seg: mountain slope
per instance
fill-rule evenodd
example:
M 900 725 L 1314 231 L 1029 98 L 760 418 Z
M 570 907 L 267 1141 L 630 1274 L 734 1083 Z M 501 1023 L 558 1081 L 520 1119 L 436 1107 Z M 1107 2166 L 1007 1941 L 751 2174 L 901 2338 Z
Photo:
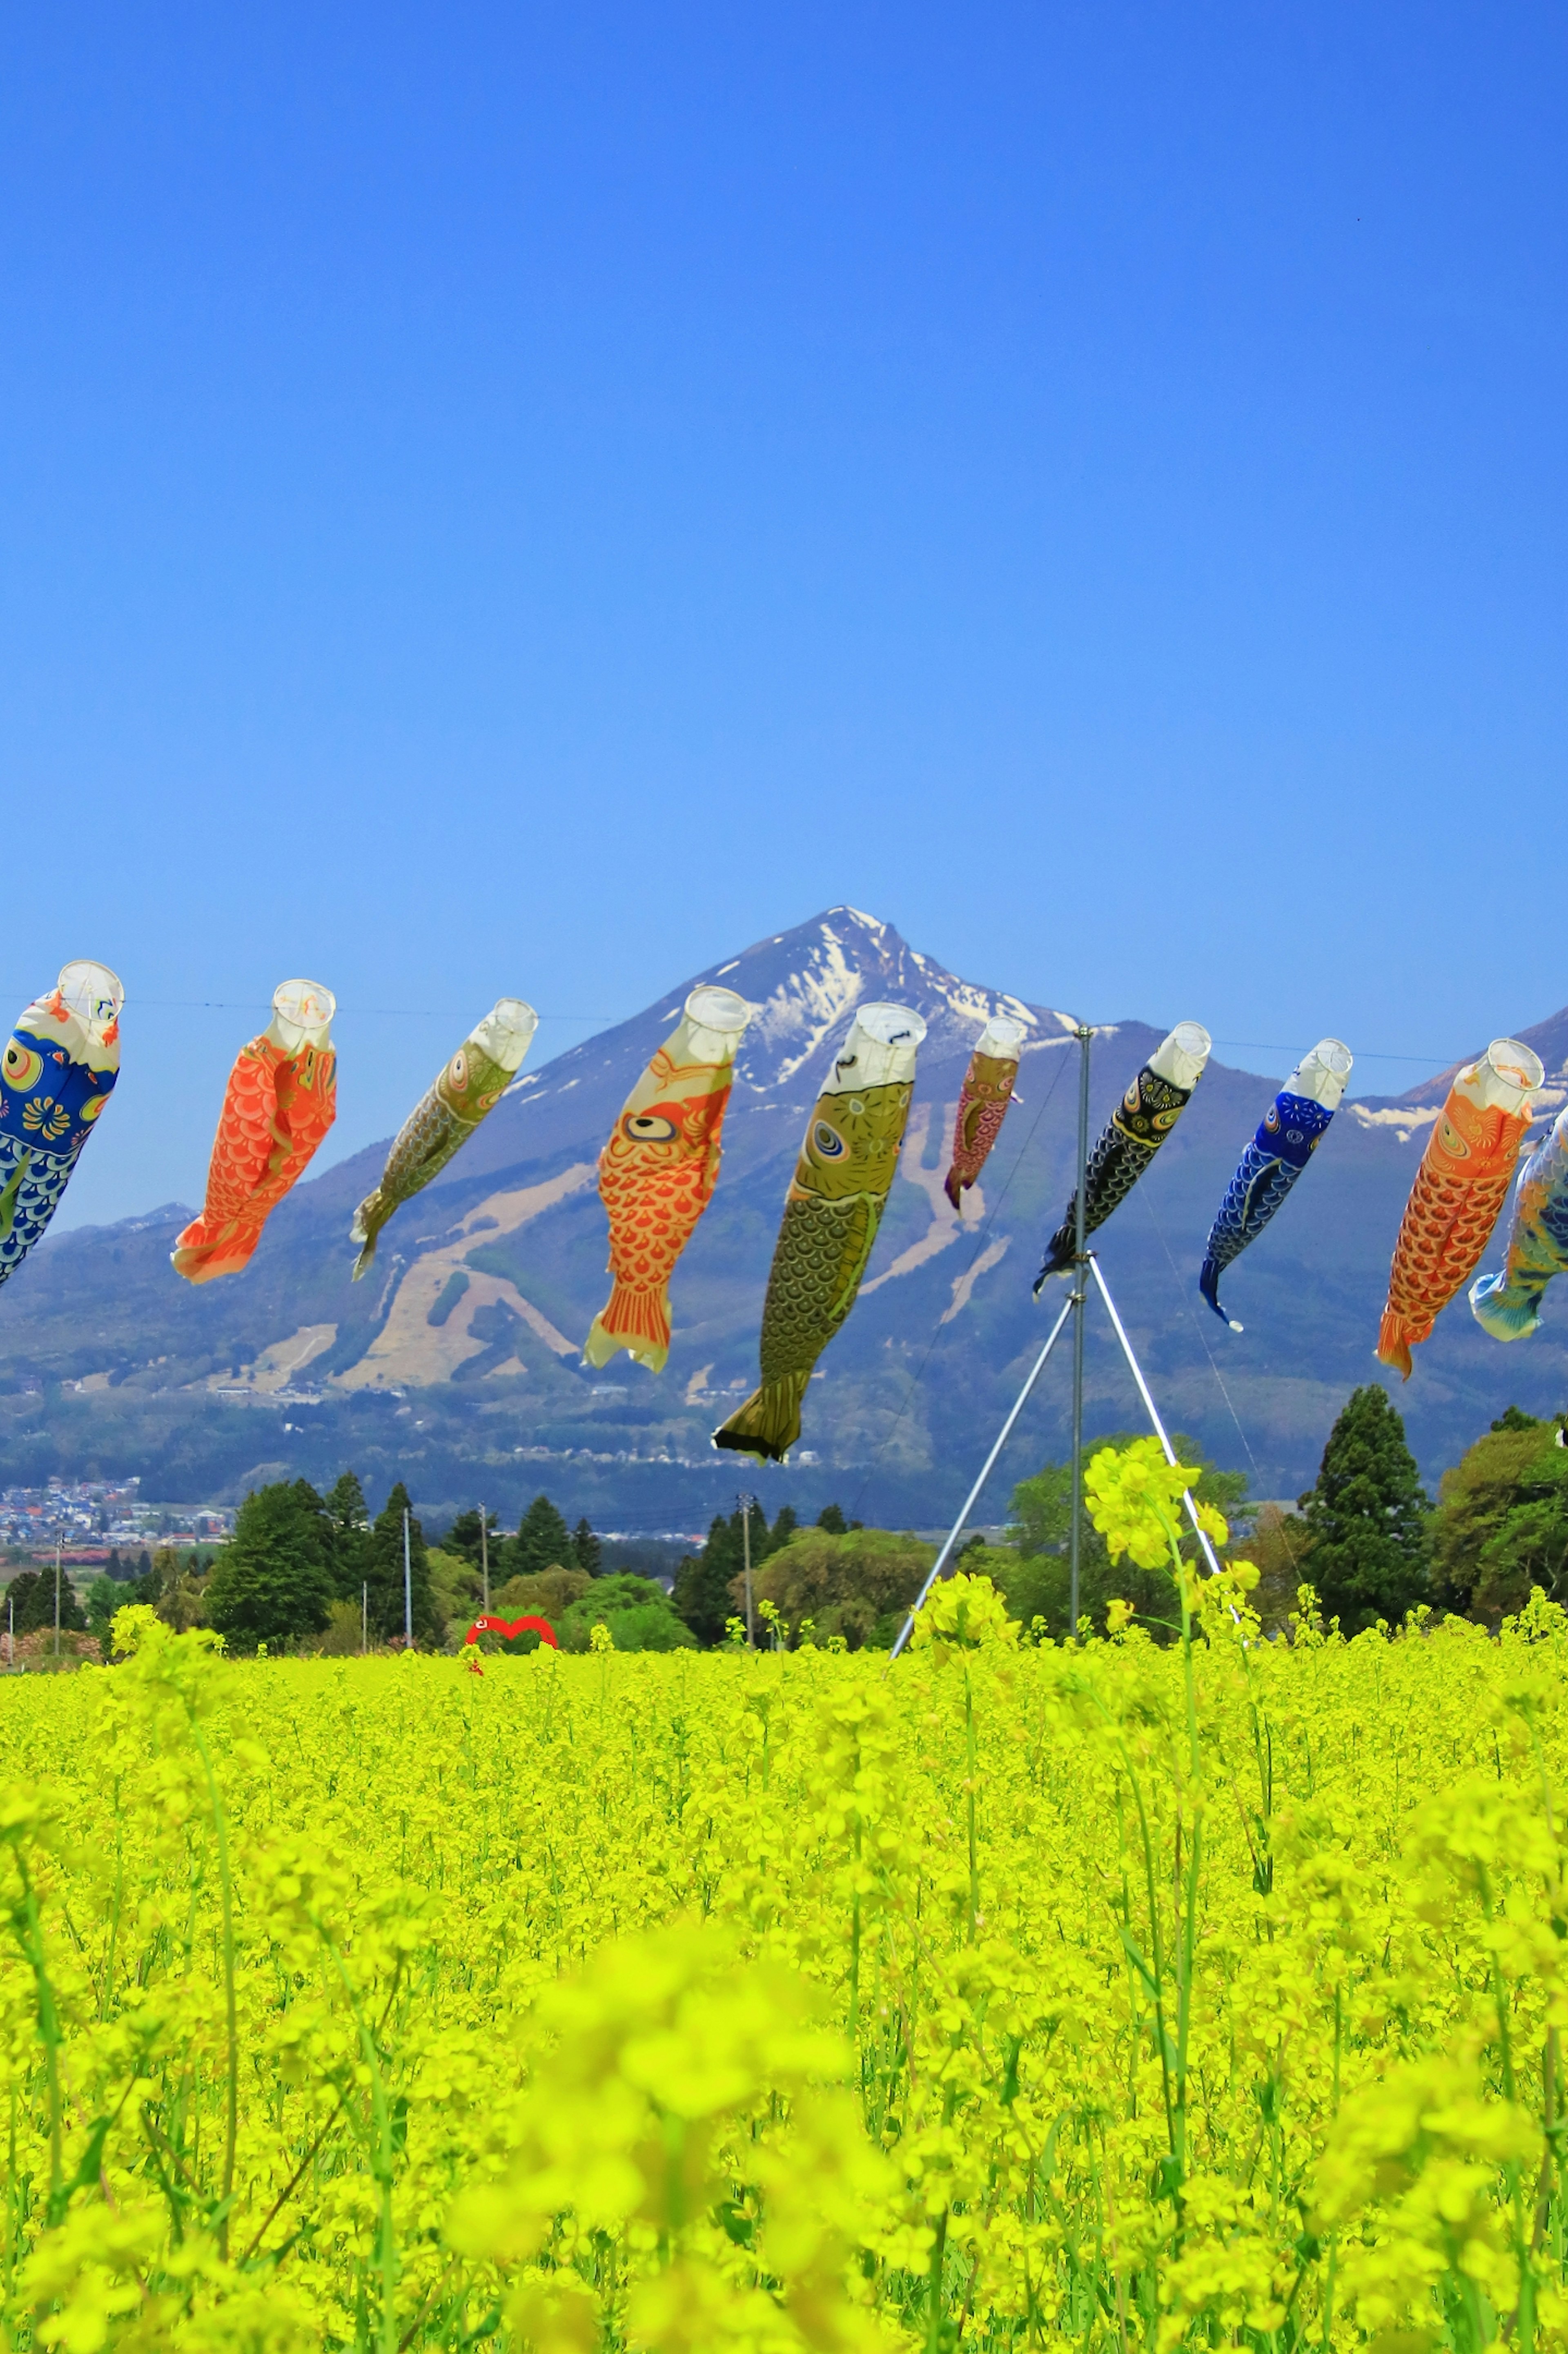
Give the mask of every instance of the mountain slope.
M 526 1074 L 442 1178 L 392 1221 L 367 1280 L 352 1284 L 348 1222 L 385 1157 L 378 1144 L 301 1187 L 278 1211 L 246 1276 L 192 1290 L 166 1264 L 184 1208 L 48 1241 L 0 1295 L 10 1394 L 0 1395 L 0 1477 L 34 1482 L 47 1471 L 143 1473 L 145 1491 L 173 1500 L 236 1493 L 260 1476 L 327 1476 L 352 1461 L 376 1493 L 402 1475 L 431 1511 L 482 1496 L 511 1517 L 539 1486 L 609 1527 L 699 1527 L 747 1478 L 768 1505 L 814 1511 L 831 1496 L 866 1516 L 926 1525 L 954 1509 L 1046 1329 L 1030 1289 L 1043 1244 L 1070 1193 L 1076 1107 L 1072 1017 L 960 980 L 873 918 L 839 907 L 686 981 L 641 1015 Z M 1267 1494 L 1292 1494 L 1312 1477 L 1330 1423 L 1351 1385 L 1378 1376 L 1371 1352 L 1393 1235 L 1432 1115 L 1432 1091 L 1348 1106 L 1281 1214 L 1226 1280 L 1239 1336 L 1211 1317 L 1195 1290 L 1203 1239 L 1222 1190 L 1276 1083 L 1213 1063 L 1152 1171 L 1098 1237 L 1101 1260 L 1166 1415 Z M 904 1158 L 856 1312 L 821 1362 L 796 1462 L 774 1472 L 713 1453 L 710 1431 L 755 1381 L 757 1335 L 772 1243 L 803 1119 L 857 1003 L 878 997 L 913 1004 L 928 1022 Z M 622 1099 L 696 981 L 721 980 L 759 1005 L 738 1061 L 719 1191 L 676 1272 L 672 1362 L 657 1381 L 622 1357 L 597 1374 L 579 1362 L 580 1340 L 608 1288 L 594 1159 Z M 1564 1352 L 1551 1331 L 1505 1354 L 1459 1305 L 1446 1313 L 1399 1401 L 1430 1477 L 1512 1399 L 1542 1409 L 1563 1396 Z M 961 1225 L 940 1193 L 962 1068 L 987 1016 L 1002 1010 L 1027 1025 L 1015 1108 Z M 1161 1031 L 1132 1021 L 1097 1031 L 1090 1066 L 1097 1129 Z M 1065 1443 L 1066 1365 L 1044 1377 L 994 1492 Z M 1136 1424 L 1137 1399 L 1097 1311 L 1091 1317 L 1086 1368 L 1094 1428 Z

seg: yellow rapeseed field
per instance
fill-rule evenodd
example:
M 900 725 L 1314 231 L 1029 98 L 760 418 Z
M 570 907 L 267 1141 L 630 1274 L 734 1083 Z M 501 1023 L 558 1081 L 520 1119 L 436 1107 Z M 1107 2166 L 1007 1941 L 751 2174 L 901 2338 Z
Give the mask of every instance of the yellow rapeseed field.
M 953 2349 L 1375 2346 L 1383 2354 L 1567 2341 L 1560 2035 L 1568 2012 L 1568 1617 L 1539 1599 L 1497 1639 L 1457 1623 L 1338 1641 L 1304 1607 L 1289 1645 L 1255 1640 L 1244 1572 L 1171 1587 L 1172 1643 L 1125 1628 L 1071 1649 L 1021 1641 L 983 1581 L 952 1580 L 906 1659 L 821 1652 L 498 1659 L 229 1662 L 140 1612 L 122 1614 L 122 1664 L 0 1688 L 0 2134 L 5 2139 L 3 2340 L 10 2348 L 658 2349 Z M 1094 1466 L 1096 1519 L 1140 1560 L 1169 1555 L 1175 1488 L 1149 1448 Z

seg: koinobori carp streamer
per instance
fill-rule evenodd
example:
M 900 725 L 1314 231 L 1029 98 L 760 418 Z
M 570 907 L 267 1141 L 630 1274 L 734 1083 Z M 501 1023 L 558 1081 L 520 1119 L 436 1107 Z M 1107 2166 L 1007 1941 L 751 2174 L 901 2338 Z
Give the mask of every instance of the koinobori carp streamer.
M 54 991 L 25 1009 L 5 1047 L 0 1073 L 0 1283 L 15 1272 L 47 1229 L 75 1166 L 113 1089 L 119 1067 L 119 1015 L 123 1003 L 123 986 L 107 966 L 79 959 L 63 966 Z
M 780 1460 L 800 1436 L 801 1402 L 818 1358 L 846 1320 L 857 1296 L 896 1168 L 912 1097 L 917 1048 L 927 1034 L 925 1022 L 911 1009 L 879 1002 L 861 1008 L 813 1109 L 787 1198 L 768 1284 L 760 1337 L 761 1384 L 715 1435 L 715 1447 Z
M 1243 1326 L 1225 1316 L 1217 1294 L 1221 1275 L 1264 1229 L 1300 1175 L 1327 1130 L 1342 1097 L 1354 1057 L 1341 1041 L 1325 1037 L 1303 1059 L 1277 1095 L 1243 1154 L 1211 1227 L 1199 1287 L 1213 1310 L 1238 1332 Z
M 1397 1236 L 1375 1354 L 1408 1380 L 1412 1368 L 1411 1349 L 1429 1337 L 1436 1317 L 1474 1273 L 1497 1223 L 1531 1117 L 1531 1094 L 1544 1078 L 1541 1059 L 1519 1040 L 1495 1040 L 1481 1058 L 1460 1070 L 1436 1122 L 1409 1195 Z
M 1506 1341 L 1529 1336 L 1539 1329 L 1541 1305 L 1547 1284 L 1568 1268 L 1568 1111 L 1566 1108 L 1525 1164 L 1519 1178 L 1501 1273 L 1482 1275 L 1470 1288 L 1469 1303 L 1475 1319 L 1492 1338 Z
M 663 1368 L 672 1339 L 669 1285 L 675 1265 L 713 1196 L 719 1172 L 722 1127 L 732 1084 L 735 1055 L 754 1008 L 734 991 L 707 984 L 690 992 L 678 1027 L 659 1048 L 629 1096 L 598 1161 L 599 1190 L 609 1221 L 611 1294 L 590 1328 L 583 1352 L 588 1363 L 601 1368 L 621 1349 L 656 1373 Z
M 1136 1076 L 1089 1156 L 1085 1184 L 1085 1236 L 1099 1227 L 1131 1190 L 1173 1128 L 1203 1072 L 1213 1042 L 1202 1024 L 1185 1020 L 1172 1030 Z M 1075 1254 L 1076 1189 L 1063 1221 L 1051 1238 L 1034 1289 L 1037 1295 L 1048 1277 L 1071 1267 Z
M 955 1122 L 951 1161 L 945 1182 L 945 1193 L 955 1210 L 960 1210 L 962 1193 L 974 1184 L 1000 1133 L 1011 1101 L 1025 1029 L 1022 1023 L 1004 1015 L 991 1016 L 971 1056 L 962 1082 Z
M 521 1066 L 538 1024 L 534 1007 L 517 998 L 502 998 L 460 1045 L 398 1130 L 376 1188 L 358 1205 L 350 1237 L 362 1246 L 352 1274 L 358 1280 L 373 1262 L 379 1234 L 396 1210 L 427 1186 L 449 1162 L 496 1104 Z
M 335 1057 L 329 1034 L 336 1003 L 332 992 L 311 981 L 295 979 L 280 985 L 273 997 L 273 1019 L 265 1030 L 241 1049 L 229 1076 L 211 1155 L 203 1212 L 179 1236 L 170 1262 L 185 1278 L 197 1284 L 244 1269 L 254 1252 L 268 1216 L 295 1183 L 334 1123 L 335 1108 Z

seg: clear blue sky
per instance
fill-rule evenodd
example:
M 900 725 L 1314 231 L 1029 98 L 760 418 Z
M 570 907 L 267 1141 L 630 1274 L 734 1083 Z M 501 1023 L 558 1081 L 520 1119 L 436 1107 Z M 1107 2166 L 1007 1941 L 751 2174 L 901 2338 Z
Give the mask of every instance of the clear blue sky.
M 472 1015 L 515 990 L 549 1015 L 535 1060 L 708 962 L 842 899 L 873 911 L 969 977 L 1102 1019 L 1202 1017 L 1231 1060 L 1275 1070 L 1327 1028 L 1360 1049 L 1364 1087 L 1392 1091 L 1467 1046 L 1568 1000 L 1558 907 L 1564 842 L 1566 18 L 1545 5 L 83 5 L 8 11 L 0 40 L 0 739 L 6 785 L 6 1016 L 72 953 L 107 958 L 130 985 L 122 1091 L 61 1213 L 79 1221 L 197 1197 L 224 1072 L 279 979 L 302 971 L 340 995 L 341 1150 L 391 1129 Z

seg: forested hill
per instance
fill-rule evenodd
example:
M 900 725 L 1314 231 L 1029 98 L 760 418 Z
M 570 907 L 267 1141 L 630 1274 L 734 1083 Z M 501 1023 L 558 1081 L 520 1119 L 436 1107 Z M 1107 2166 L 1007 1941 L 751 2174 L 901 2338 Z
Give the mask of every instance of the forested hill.
M 192 1289 L 167 1265 L 185 1206 L 47 1241 L 1 1293 L 0 1476 L 30 1484 L 51 1473 L 143 1475 L 143 1492 L 174 1501 L 237 1496 L 260 1479 L 358 1469 L 373 1498 L 401 1475 L 431 1514 L 482 1497 L 511 1518 L 539 1487 L 604 1528 L 698 1528 L 749 1479 L 771 1512 L 788 1500 L 807 1517 L 831 1496 L 866 1518 L 926 1526 L 955 1508 L 1044 1330 L 1031 1282 L 1069 1191 L 1075 1123 L 1073 1017 L 957 977 L 873 918 L 842 907 L 673 986 L 644 1013 L 528 1074 L 438 1183 L 397 1215 L 369 1280 L 352 1285 L 348 1222 L 385 1156 L 379 1144 L 302 1185 L 276 1214 L 246 1275 Z M 1380 1375 L 1372 1354 L 1392 1243 L 1441 1087 L 1347 1106 L 1278 1218 L 1227 1279 L 1238 1336 L 1208 1314 L 1194 1281 L 1209 1222 L 1241 1149 L 1278 1083 L 1213 1062 L 1154 1169 L 1098 1238 L 1103 1264 L 1168 1418 L 1274 1497 L 1308 1483 L 1334 1415 L 1351 1386 Z M 779 1214 L 804 1118 L 857 1004 L 875 997 L 913 1004 L 928 1022 L 906 1150 L 859 1305 L 810 1388 L 802 1448 L 789 1468 L 768 1471 L 711 1451 L 710 1431 L 755 1381 L 758 1325 Z M 580 1341 L 607 1289 L 605 1216 L 593 1183 L 596 1154 L 622 1099 L 697 980 L 721 980 L 759 1005 L 740 1056 L 719 1192 L 676 1273 L 672 1361 L 657 1380 L 622 1357 L 600 1373 L 580 1363 Z M 1568 1299 L 1536 1340 L 1505 1350 L 1480 1334 L 1461 1302 L 1446 1314 L 1398 1401 L 1429 1479 L 1510 1401 L 1545 1411 L 1567 1399 Z M 1016 1106 L 960 1225 L 940 1193 L 960 1077 L 986 1017 L 1005 1009 L 1027 1025 Z M 1091 1068 L 1096 1126 L 1170 1023 L 1205 1009 L 1174 1000 L 1153 1023 L 1131 1019 L 1097 1031 Z M 1064 1445 L 1066 1364 L 1046 1375 L 996 1490 Z M 1102 1430 L 1136 1423 L 1136 1395 L 1097 1314 L 1086 1352 L 1091 1415 Z M 1530 1031 L 1563 1100 L 1567 1011 Z

